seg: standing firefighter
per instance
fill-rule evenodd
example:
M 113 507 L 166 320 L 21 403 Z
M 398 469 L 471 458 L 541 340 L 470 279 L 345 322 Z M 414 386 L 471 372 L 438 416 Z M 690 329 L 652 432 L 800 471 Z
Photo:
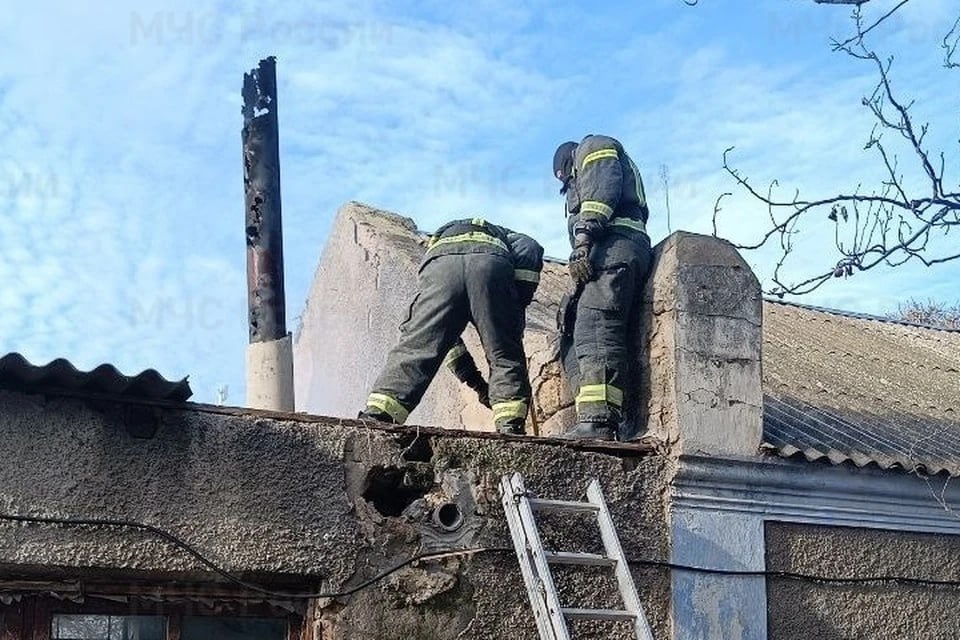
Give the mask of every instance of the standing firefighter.
M 531 393 L 522 338 L 525 325 L 525 311 L 537 287 L 542 266 L 543 248 L 528 236 L 491 224 L 480 218 L 453 221 L 443 226 L 431 237 L 419 273 L 419 291 L 413 301 L 407 318 L 400 326 L 400 341 L 388 355 L 386 364 L 375 383 L 360 417 L 401 424 L 421 400 L 441 364 L 445 362 L 460 380 L 476 391 L 481 402 L 492 409 L 496 428 L 502 433 L 523 434 Z M 482 377 L 460 337 L 469 322 L 477 328 L 489 367 L 489 388 Z
M 561 311 L 562 355 L 565 369 L 572 386 L 577 387 L 576 404 L 578 424 L 564 435 L 571 438 L 628 439 L 634 435 L 630 422 L 636 418 L 631 406 L 625 406 L 625 398 L 633 387 L 633 361 L 636 357 L 631 348 L 639 322 L 640 297 L 651 259 L 650 240 L 646 233 L 648 211 L 642 181 L 637 167 L 617 140 L 603 135 L 588 135 L 580 143 L 568 142 L 559 145 L 554 157 L 554 175 L 563 183 L 569 236 L 573 249 L 567 266 L 576 288 Z

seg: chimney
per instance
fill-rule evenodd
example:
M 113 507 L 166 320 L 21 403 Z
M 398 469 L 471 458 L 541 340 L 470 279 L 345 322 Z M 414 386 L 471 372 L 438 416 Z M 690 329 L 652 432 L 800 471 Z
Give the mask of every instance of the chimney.
M 676 232 L 658 245 L 644 300 L 643 328 L 649 343 L 646 366 L 642 367 L 640 394 L 648 412 L 648 429 L 671 444 L 674 452 L 681 455 L 755 455 L 762 439 L 761 349 L 762 345 L 762 299 L 759 281 L 731 243 L 717 238 L 685 232 Z
M 289 412 L 294 411 L 292 340 L 286 328 L 284 286 L 276 78 L 275 57 L 269 57 L 261 61 L 257 67 L 244 75 L 242 136 L 246 219 L 247 267 L 249 323 L 249 344 L 247 352 L 247 405 L 252 408 Z

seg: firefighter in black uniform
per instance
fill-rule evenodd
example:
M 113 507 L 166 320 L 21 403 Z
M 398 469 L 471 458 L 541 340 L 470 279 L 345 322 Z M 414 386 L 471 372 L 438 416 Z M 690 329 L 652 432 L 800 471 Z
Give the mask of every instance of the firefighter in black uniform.
M 630 347 L 636 338 L 642 290 L 650 266 L 651 250 L 646 228 L 648 209 L 639 171 L 618 140 L 602 135 L 588 135 L 579 144 L 571 141 L 559 145 L 554 157 L 554 176 L 563 183 L 569 236 L 573 249 L 567 266 L 576 288 L 561 310 L 561 355 L 570 384 L 577 389 L 576 404 L 578 423 L 564 435 L 571 438 L 630 439 L 635 435 L 632 423 L 635 415 L 630 398 L 635 387 L 635 354 Z
M 389 354 L 384 368 L 375 383 L 360 417 L 402 424 L 419 402 L 444 360 L 459 379 L 476 390 L 480 401 L 492 409 L 496 428 L 502 433 L 523 434 L 531 393 L 522 338 L 525 325 L 525 310 L 538 286 L 544 249 L 530 237 L 490 223 L 480 218 L 453 221 L 440 228 L 430 239 L 419 273 L 419 291 L 411 305 L 407 319 L 400 326 L 400 341 Z M 489 387 L 482 378 L 460 337 L 469 322 L 476 326 L 489 366 Z

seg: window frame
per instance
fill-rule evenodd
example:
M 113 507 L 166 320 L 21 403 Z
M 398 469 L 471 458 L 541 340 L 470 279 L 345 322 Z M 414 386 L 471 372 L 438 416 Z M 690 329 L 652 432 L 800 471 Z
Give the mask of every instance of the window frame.
M 45 595 L 24 595 L 21 600 L 10 605 L 0 605 L 0 640 L 52 640 L 52 628 L 53 616 L 57 614 L 77 614 L 127 616 L 133 615 L 164 616 L 166 620 L 165 640 L 181 640 L 183 620 L 186 616 L 283 619 L 287 624 L 287 633 L 284 640 L 314 640 L 310 625 L 305 624 L 305 617 L 270 604 L 254 600 L 232 599 L 210 596 L 210 600 L 217 600 L 213 606 L 196 600 L 187 600 L 185 595 L 178 598 L 162 593 L 162 588 L 155 590 L 163 600 L 150 600 L 134 595 L 116 594 L 129 599 L 126 603 L 103 599 L 94 595 L 84 596 L 82 602 L 74 602 Z

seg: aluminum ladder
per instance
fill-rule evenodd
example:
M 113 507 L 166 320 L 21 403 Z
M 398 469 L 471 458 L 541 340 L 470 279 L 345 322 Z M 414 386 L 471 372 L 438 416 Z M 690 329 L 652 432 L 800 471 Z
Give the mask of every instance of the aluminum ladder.
M 594 478 L 588 485 L 586 502 L 541 499 L 530 497 L 519 473 L 502 476 L 500 488 L 502 503 L 541 640 L 571 640 L 566 620 L 632 621 L 636 640 L 654 640 L 652 632 L 646 619 L 624 554 L 598 481 Z M 613 567 L 624 605 L 624 610 L 572 608 L 561 606 L 549 564 Z M 596 514 L 605 554 L 551 551 L 544 550 L 534 515 L 538 512 L 591 513 Z

